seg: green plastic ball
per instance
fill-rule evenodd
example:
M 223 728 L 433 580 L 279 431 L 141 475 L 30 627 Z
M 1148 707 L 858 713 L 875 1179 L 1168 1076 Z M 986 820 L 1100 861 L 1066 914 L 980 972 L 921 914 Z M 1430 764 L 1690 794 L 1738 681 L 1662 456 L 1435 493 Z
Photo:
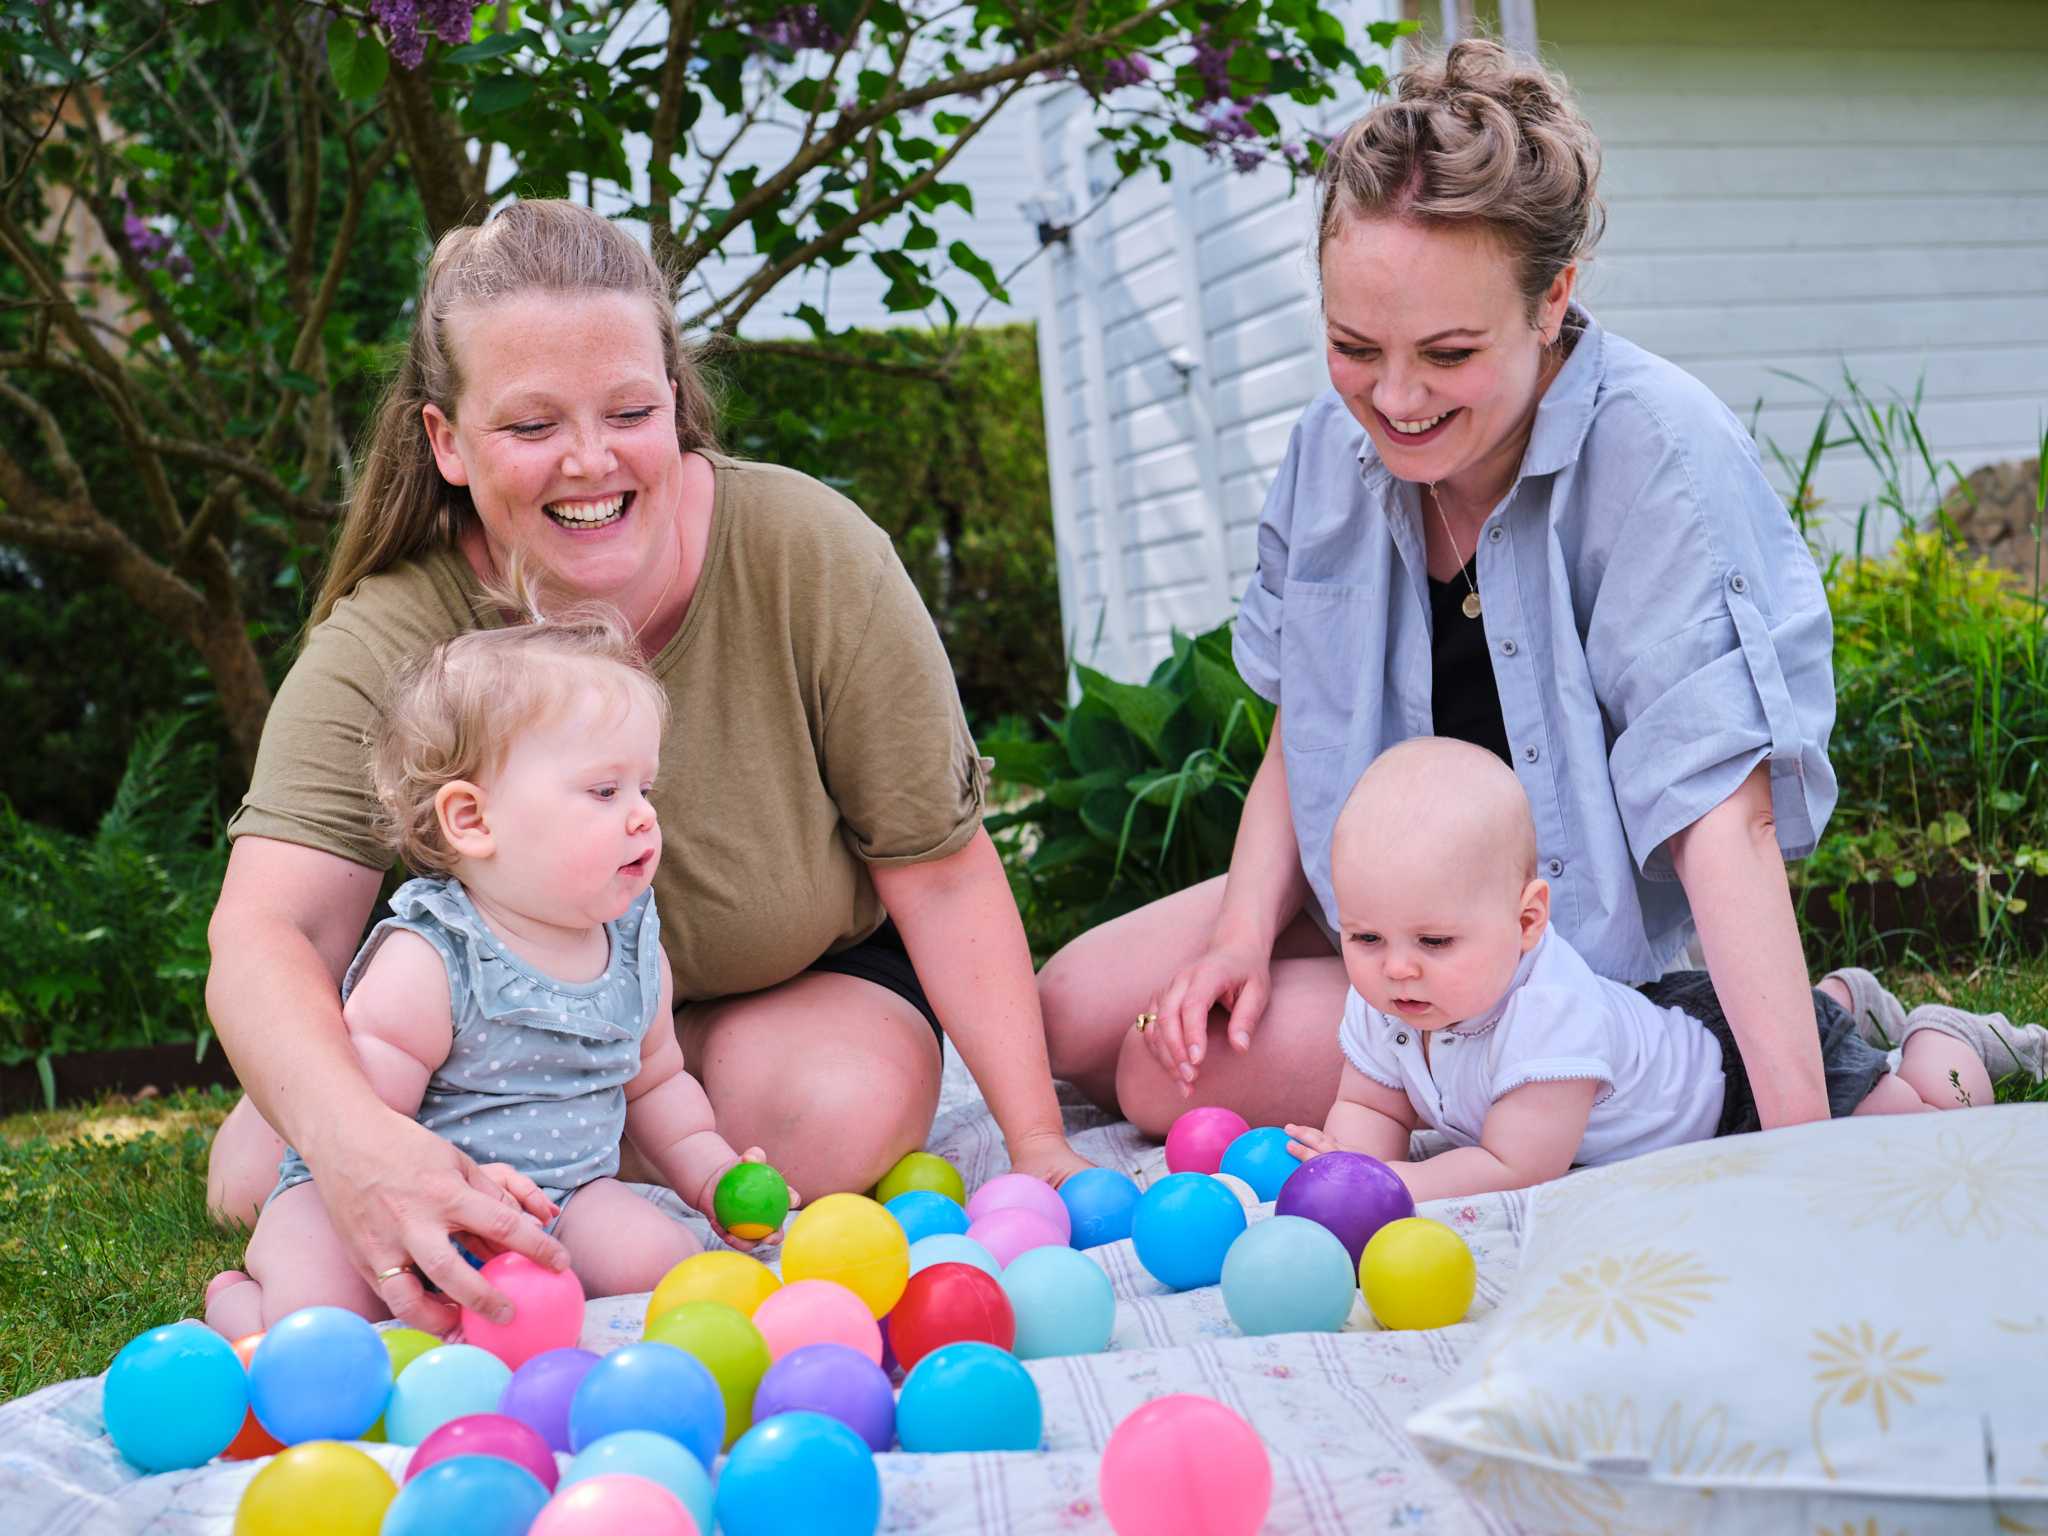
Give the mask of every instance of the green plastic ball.
M 779 1230 L 790 1209 L 789 1187 L 777 1170 L 767 1164 L 742 1162 L 729 1169 L 719 1182 L 714 1195 L 714 1213 L 722 1228 L 742 1240 L 760 1240 Z
M 884 1204 L 901 1194 L 914 1190 L 931 1190 L 946 1196 L 964 1207 L 966 1202 L 966 1190 L 961 1173 L 944 1159 L 934 1154 L 919 1151 L 907 1154 L 880 1180 L 875 1198 Z

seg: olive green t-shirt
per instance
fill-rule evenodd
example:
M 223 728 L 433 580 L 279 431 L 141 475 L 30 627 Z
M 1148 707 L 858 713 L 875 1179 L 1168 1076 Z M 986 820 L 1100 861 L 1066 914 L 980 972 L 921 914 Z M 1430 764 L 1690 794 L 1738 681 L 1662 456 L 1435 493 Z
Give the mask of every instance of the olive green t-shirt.
M 672 707 L 654 799 L 665 839 L 654 887 L 679 1001 L 725 996 L 775 984 L 872 933 L 885 916 L 867 867 L 938 859 L 965 846 L 980 825 L 986 778 L 939 637 L 887 536 L 846 498 L 796 471 L 708 455 L 716 473 L 712 523 L 703 571 L 680 629 L 650 664 Z M 269 712 L 252 784 L 228 831 L 316 848 L 373 868 L 389 868 L 392 854 L 375 840 L 368 746 L 397 666 L 462 630 L 500 623 L 460 551 L 448 546 L 363 580 L 309 636 Z

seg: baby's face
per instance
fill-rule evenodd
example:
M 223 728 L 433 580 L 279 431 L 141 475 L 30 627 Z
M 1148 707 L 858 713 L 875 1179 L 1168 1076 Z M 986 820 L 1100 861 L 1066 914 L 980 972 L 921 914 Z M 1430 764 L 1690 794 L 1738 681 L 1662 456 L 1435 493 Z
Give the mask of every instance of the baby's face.
M 1485 859 L 1476 871 L 1415 866 L 1360 869 L 1357 861 L 1335 871 L 1342 955 L 1351 985 L 1380 1012 L 1424 1030 L 1443 1029 L 1484 1013 L 1506 993 L 1522 955 L 1540 939 L 1547 916 L 1547 888 L 1539 879 L 1520 885 L 1495 859 Z

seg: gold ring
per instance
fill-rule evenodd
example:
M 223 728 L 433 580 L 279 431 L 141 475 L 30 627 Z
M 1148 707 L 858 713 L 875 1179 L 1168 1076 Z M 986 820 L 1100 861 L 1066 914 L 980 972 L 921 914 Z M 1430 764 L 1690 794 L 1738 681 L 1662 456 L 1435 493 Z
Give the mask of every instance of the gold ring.
M 411 1268 L 410 1264 L 402 1264 L 377 1272 L 374 1277 L 374 1283 L 381 1284 L 393 1278 L 409 1273 Z
M 1142 1034 L 1153 1024 L 1157 1022 L 1158 1014 L 1154 1011 L 1146 1011 L 1139 1014 L 1135 1022 L 1135 1032 Z

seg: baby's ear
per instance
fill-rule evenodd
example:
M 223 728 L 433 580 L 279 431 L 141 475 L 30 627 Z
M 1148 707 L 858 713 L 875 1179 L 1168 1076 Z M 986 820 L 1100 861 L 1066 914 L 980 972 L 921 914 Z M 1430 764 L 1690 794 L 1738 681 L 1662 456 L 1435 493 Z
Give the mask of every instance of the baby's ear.
M 1520 913 L 1521 937 L 1521 952 L 1526 953 L 1539 942 L 1547 928 L 1550 914 L 1550 888 L 1546 880 L 1538 877 L 1528 881 L 1522 894 Z
M 443 785 L 435 794 L 435 809 L 442 835 L 449 848 L 460 858 L 471 859 L 487 858 L 494 850 L 494 839 L 488 823 L 485 791 L 469 781 L 456 780 Z

